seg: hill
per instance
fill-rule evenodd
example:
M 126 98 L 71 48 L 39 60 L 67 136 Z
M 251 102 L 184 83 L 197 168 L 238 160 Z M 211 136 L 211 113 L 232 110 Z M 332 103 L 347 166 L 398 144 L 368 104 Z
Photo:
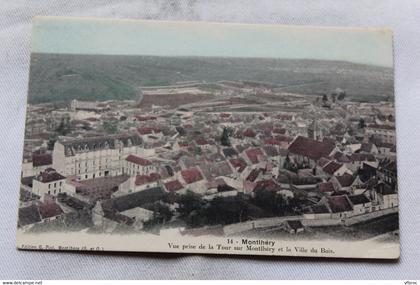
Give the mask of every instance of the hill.
M 29 103 L 35 103 L 67 101 L 72 99 L 87 100 L 114 100 L 137 99 L 137 91 L 139 86 L 151 86 L 173 84 L 177 82 L 194 80 L 211 82 L 222 80 L 238 80 L 261 81 L 281 86 L 284 91 L 294 92 L 311 95 L 316 94 L 328 93 L 337 88 L 345 89 L 351 99 L 365 101 L 371 101 L 387 99 L 393 100 L 393 69 L 338 61 L 241 58 L 185 57 L 126 56 L 118 55 L 81 55 L 59 54 L 35 54 L 31 58 L 31 65 L 29 89 Z

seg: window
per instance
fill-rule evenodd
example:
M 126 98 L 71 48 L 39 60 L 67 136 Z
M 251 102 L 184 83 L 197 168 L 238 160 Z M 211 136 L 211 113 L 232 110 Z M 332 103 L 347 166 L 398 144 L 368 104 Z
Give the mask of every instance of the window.
M 87 173 L 85 176 L 86 180 L 88 177 Z
M 50 189 L 51 188 L 51 184 L 48 184 L 48 188 Z
M 54 189 L 57 185 L 56 184 L 58 183 L 54 183 Z
M 51 194 L 51 191 L 48 191 L 48 194 Z
M 60 180 L 59 185 L 62 186 L 62 181 L 61 182 Z
M 56 194 L 56 190 L 54 190 L 54 194 Z

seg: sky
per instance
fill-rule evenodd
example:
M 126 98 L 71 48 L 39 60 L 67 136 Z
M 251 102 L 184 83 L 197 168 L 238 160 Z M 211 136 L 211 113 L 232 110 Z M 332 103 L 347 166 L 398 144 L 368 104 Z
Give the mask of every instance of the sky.
M 32 52 L 43 53 L 141 55 L 164 56 L 197 56 L 230 57 L 277 58 L 296 59 L 338 60 L 389 67 L 393 67 L 393 54 L 392 33 L 390 29 L 313 27 L 297 26 L 237 24 L 194 22 L 183 22 L 136 20 L 121 20 L 61 17 L 35 17 L 33 21 L 32 42 Z

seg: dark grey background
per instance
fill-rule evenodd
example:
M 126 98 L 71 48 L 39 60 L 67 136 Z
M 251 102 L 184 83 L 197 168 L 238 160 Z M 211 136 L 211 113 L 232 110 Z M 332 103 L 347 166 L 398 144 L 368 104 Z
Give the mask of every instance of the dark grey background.
M 187 278 L 292 279 L 334 278 L 345 279 L 420 279 L 420 142 L 420 59 L 420 0 L 354 0 L 350 1 L 328 0 L 270 0 L 248 1 L 244 0 L 188 1 L 81 1 L 1 1 L 0 10 L 0 119 L 1 125 L 0 154 L 0 279 L 183 279 Z M 387 262 L 352 260 L 335 260 L 245 257 L 149 254 L 104 254 L 53 252 L 39 252 L 17 251 L 15 247 L 15 231 L 25 110 L 29 63 L 31 18 L 36 15 L 55 15 L 142 19 L 155 19 L 289 24 L 300 25 L 357 26 L 389 27 L 394 29 L 397 120 L 401 231 L 401 259 L 397 262 Z

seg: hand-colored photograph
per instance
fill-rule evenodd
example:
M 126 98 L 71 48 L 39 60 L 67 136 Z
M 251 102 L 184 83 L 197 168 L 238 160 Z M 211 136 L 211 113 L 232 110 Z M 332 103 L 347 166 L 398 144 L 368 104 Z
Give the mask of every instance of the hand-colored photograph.
M 17 247 L 21 249 L 56 250 L 119 251 L 324 257 L 331 258 L 368 258 L 395 259 L 400 257 L 392 31 L 385 29 L 236 24 L 51 17 L 35 17 L 33 21 L 31 58 L 17 228 Z

